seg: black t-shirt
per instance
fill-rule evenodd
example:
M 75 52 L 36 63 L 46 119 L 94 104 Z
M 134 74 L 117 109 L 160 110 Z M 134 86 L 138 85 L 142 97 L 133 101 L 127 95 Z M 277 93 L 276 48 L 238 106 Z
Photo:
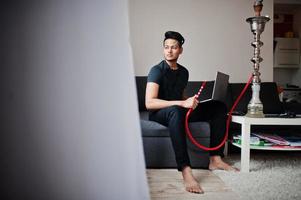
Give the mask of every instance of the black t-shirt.
M 188 81 L 189 74 L 188 70 L 184 67 L 178 64 L 178 69 L 174 70 L 172 70 L 169 66 L 166 61 L 162 61 L 157 65 L 151 68 L 150 73 L 149 71 L 147 82 L 153 82 L 159 84 L 159 92 L 158 97 L 159 99 L 168 100 L 182 100 L 183 98 L 183 93 Z

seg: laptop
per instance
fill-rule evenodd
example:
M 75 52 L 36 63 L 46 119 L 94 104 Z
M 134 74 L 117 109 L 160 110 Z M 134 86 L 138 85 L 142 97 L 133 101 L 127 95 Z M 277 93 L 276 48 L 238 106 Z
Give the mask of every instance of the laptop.
M 208 95 L 203 95 L 201 91 L 201 93 L 199 97 L 199 103 L 201 103 L 214 100 L 217 101 L 225 102 L 229 81 L 229 75 L 223 73 L 218 71 L 216 75 L 216 77 L 213 88 L 212 93 L 212 95 L 208 97 Z M 206 89 L 206 86 L 205 87 Z

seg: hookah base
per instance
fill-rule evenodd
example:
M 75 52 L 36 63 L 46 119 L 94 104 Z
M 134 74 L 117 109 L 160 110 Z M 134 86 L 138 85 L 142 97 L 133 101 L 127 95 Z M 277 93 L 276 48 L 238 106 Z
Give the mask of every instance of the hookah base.
M 247 117 L 258 118 L 263 118 L 264 116 L 262 109 L 262 107 L 258 107 L 254 108 L 248 108 L 248 111 L 246 115 Z
M 247 117 L 256 118 L 264 118 L 264 114 L 262 113 L 252 113 L 248 112 L 246 115 Z

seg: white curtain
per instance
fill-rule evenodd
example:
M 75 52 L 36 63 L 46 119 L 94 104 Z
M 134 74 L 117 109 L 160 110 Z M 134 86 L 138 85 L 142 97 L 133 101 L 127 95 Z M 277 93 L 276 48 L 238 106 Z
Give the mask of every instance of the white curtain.
M 138 200 L 149 199 L 138 113 L 137 101 L 131 50 L 129 41 L 128 2 L 122 0 L 32 1 L 1 1 L 0 9 L 2 30 L 0 34 L 1 52 L 1 90 L 3 94 L 1 136 L 1 172 L 5 172 L 1 179 L 4 189 L 0 192 L 11 199 L 80 199 L 91 200 L 123 199 Z

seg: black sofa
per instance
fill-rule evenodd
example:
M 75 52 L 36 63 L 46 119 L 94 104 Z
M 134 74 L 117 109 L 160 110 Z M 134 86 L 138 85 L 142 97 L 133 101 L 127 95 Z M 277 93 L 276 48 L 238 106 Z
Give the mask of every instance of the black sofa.
M 168 129 L 164 126 L 156 122 L 150 121 L 148 118 L 148 112 L 145 106 L 145 92 L 147 77 L 145 76 L 137 76 L 136 81 L 139 107 L 140 119 L 146 164 L 147 168 L 176 168 L 176 164 Z M 277 114 L 286 112 L 288 107 L 292 112 L 293 111 L 301 114 L 301 104 L 295 105 L 287 105 L 280 102 L 276 83 L 272 82 L 263 82 L 261 85 L 261 90 L 260 97 L 264 107 L 263 113 L 273 113 Z M 188 147 L 188 152 L 190 156 L 192 168 L 208 168 L 209 162 L 209 153 L 196 147 L 187 139 Z M 189 124 L 192 133 L 197 141 L 202 145 L 209 146 L 210 136 L 210 127 L 208 122 L 194 122 Z M 225 102 L 229 110 L 236 99 L 244 87 L 245 83 L 230 83 L 228 89 L 227 95 Z M 247 106 L 251 98 L 251 89 L 250 86 L 237 106 L 235 111 L 239 113 L 247 113 Z M 189 81 L 186 90 L 186 96 L 192 96 L 197 93 L 202 82 L 200 81 Z M 215 82 L 211 81 L 207 83 L 207 87 L 203 90 L 202 95 L 211 96 L 214 83 Z M 231 137 L 231 133 L 239 131 L 239 126 L 235 124 L 232 124 L 229 132 L 229 137 Z M 268 128 L 266 127 L 257 127 L 260 128 Z

